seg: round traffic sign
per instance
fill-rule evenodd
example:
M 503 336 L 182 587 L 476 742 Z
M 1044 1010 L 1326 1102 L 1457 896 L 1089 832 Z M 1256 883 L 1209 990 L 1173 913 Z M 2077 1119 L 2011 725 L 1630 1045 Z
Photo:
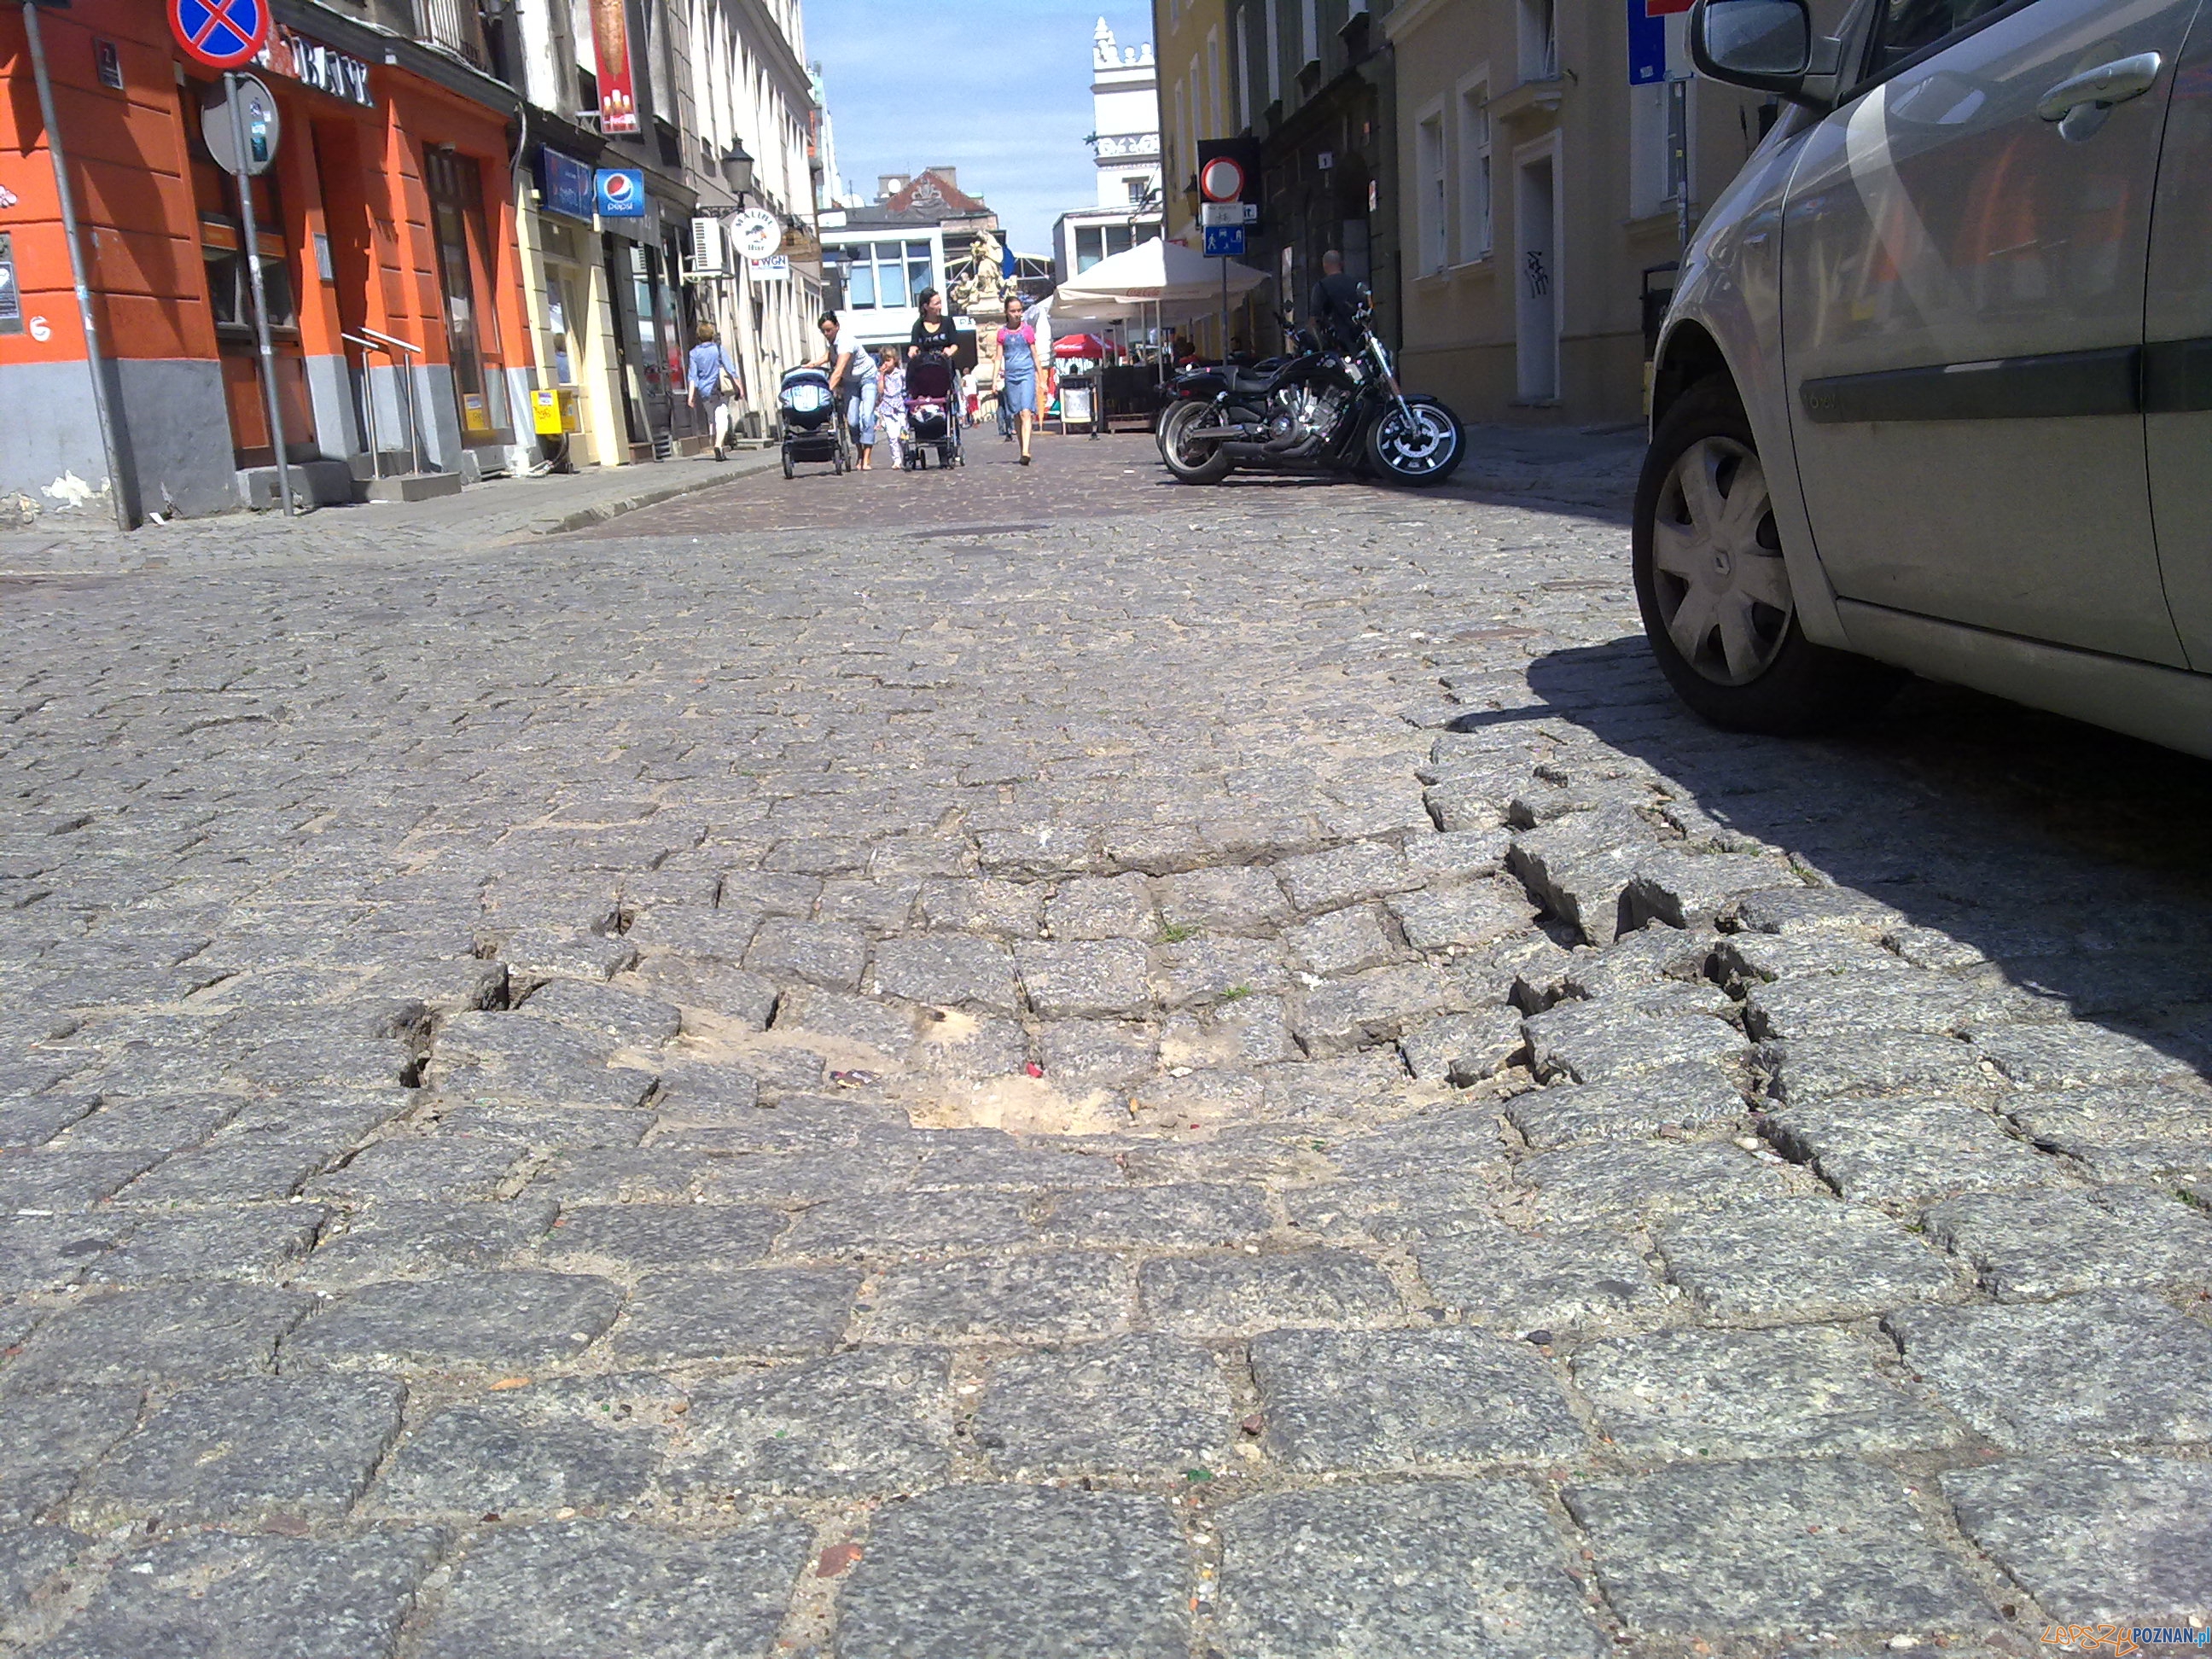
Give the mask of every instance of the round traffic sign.
M 255 58 L 265 45 L 271 24 L 270 0 L 168 0 L 167 10 L 173 36 L 186 54 L 205 66 L 223 70 L 234 69 Z
M 270 170 L 281 137 L 281 113 L 269 88 L 253 75 L 235 75 L 220 85 L 206 87 L 203 99 L 201 134 L 211 156 L 224 172 L 236 173 L 240 161 L 231 100 L 235 95 L 246 132 L 245 170 L 256 177 Z
M 1225 156 L 1218 156 L 1209 161 L 1200 173 L 1201 199 L 1210 202 L 1223 203 L 1241 201 L 1246 185 L 1245 170 L 1237 161 Z

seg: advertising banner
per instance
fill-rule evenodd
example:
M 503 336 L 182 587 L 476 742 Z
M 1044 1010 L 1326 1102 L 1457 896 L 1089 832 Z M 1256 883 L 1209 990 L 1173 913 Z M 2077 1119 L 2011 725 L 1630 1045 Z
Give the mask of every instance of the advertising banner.
M 609 135 L 635 134 L 641 131 L 629 44 L 627 0 L 591 0 L 601 131 Z

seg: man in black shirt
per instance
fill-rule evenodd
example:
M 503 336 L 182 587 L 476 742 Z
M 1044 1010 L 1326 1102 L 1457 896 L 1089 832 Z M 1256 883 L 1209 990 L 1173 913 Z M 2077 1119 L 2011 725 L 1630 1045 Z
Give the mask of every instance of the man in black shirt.
M 1310 320 L 1316 334 L 1325 342 L 1348 345 L 1357 338 L 1356 318 L 1363 300 L 1361 285 L 1345 273 L 1343 256 L 1340 250 L 1327 250 L 1322 258 L 1322 276 L 1314 284 L 1309 301 Z

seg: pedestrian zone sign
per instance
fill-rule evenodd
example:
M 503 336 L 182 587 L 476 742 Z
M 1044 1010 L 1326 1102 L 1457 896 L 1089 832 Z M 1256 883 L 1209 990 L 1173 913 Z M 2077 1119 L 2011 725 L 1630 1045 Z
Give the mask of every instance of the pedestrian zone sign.
M 1240 224 L 1231 226 L 1207 226 L 1203 228 L 1204 243 L 1203 251 L 1206 257 L 1241 258 L 1246 253 L 1246 235 L 1244 227 Z
M 187 55 L 205 66 L 220 70 L 235 69 L 252 60 L 264 49 L 269 36 L 271 20 L 270 0 L 169 0 L 167 9 L 173 36 Z

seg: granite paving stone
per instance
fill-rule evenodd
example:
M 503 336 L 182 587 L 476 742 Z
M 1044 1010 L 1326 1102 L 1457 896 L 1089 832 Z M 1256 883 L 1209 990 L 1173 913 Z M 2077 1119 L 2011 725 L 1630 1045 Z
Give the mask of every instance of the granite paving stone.
M 765 1258 L 787 1219 L 781 1212 L 766 1208 L 733 1206 L 593 1205 L 563 1211 L 538 1249 L 540 1257 L 549 1262 L 575 1259 L 611 1262 L 632 1268 L 663 1269 L 748 1267 Z
M 838 1497 L 917 1492 L 944 1482 L 951 1465 L 951 1400 L 947 1357 L 942 1350 L 872 1346 L 773 1369 L 737 1373 L 696 1386 L 662 1485 L 679 1502 L 713 1503 L 737 1497 Z
M 139 1431 L 112 1450 L 71 1505 L 81 1524 L 100 1531 L 139 1519 L 252 1526 L 277 1516 L 341 1515 L 352 1506 L 399 1430 L 406 1390 L 397 1382 L 379 1376 L 241 1377 L 193 1386 L 168 1399 Z
M 1372 1332 L 1276 1330 L 1255 1337 L 1249 1350 L 1266 1419 L 1265 1442 L 1271 1453 L 1298 1469 L 1405 1469 L 1510 1460 L 1571 1458 L 1585 1440 L 1548 1365 L 1531 1345 L 1478 1329 L 1443 1328 Z
M 1905 1481 L 1888 1470 L 1838 1457 L 1684 1466 L 1626 1479 L 1571 1485 L 1565 1504 L 1592 1540 L 1599 1583 L 1632 1635 L 1704 1637 L 1711 1632 L 1894 1632 L 1923 1628 L 1980 1634 L 1998 1621 L 1961 1563 L 1947 1552 L 1907 1498 Z
M 526 1198 L 499 1204 L 390 1201 L 346 1219 L 343 1231 L 326 1225 L 317 1247 L 295 1271 L 298 1281 L 319 1287 L 349 1286 L 452 1270 L 489 1267 L 521 1255 L 546 1233 L 554 1223 L 557 1206 L 549 1200 Z
M 319 1367 L 374 1370 L 526 1369 L 575 1358 L 612 1322 L 623 1303 L 620 1287 L 599 1277 L 519 1269 L 504 1272 L 465 1273 L 428 1281 L 393 1280 L 371 1284 L 342 1294 L 285 1340 L 282 1367 L 287 1373 Z
M 447 1407 L 416 1427 L 390 1461 L 372 1496 L 375 1508 L 386 1514 L 415 1518 L 457 1514 L 472 1521 L 490 1511 L 504 1517 L 550 1515 L 562 1509 L 607 1511 L 634 1504 L 646 1493 L 660 1450 L 653 1428 L 645 1423 L 549 1418 L 518 1395 L 502 1395 L 482 1403 Z
M 89 1283 L 131 1287 L 197 1279 L 258 1278 L 283 1282 L 290 1279 L 333 1213 L 321 1206 L 293 1202 L 282 1205 L 226 1206 L 214 1209 L 158 1212 L 118 1218 L 131 1224 L 128 1241 L 91 1262 L 87 1277 Z
M 174 1285 L 121 1291 L 86 1299 L 44 1320 L 19 1356 L 0 1371 L 0 1383 L 11 1390 L 73 1388 L 121 1382 L 177 1382 L 270 1370 L 279 1340 L 314 1309 L 314 1297 L 291 1291 L 215 1281 L 191 1281 Z
M 892 1266 L 881 1275 L 866 1325 L 869 1340 L 888 1341 L 982 1340 L 1069 1339 L 1109 1335 L 1126 1328 L 1133 1297 L 1128 1269 L 1111 1255 L 1102 1252 L 1048 1251 L 1037 1254 L 965 1259 L 940 1263 Z
M 1276 1224 L 1261 1186 L 1189 1183 L 1092 1189 L 1053 1194 L 1038 1223 L 1044 1238 L 1057 1244 L 1130 1248 L 1146 1246 L 1185 1249 L 1226 1248 L 1265 1237 Z
M 1966 1438 L 1959 1421 L 1881 1372 L 1875 1340 L 1845 1326 L 1814 1325 L 1747 1333 L 1674 1329 L 1596 1340 L 1576 1348 L 1571 1363 L 1575 1386 L 1592 1407 L 1601 1435 L 1630 1453 L 1664 1459 L 1881 1455 L 1950 1448 Z
M 1525 1060 L 1528 1048 L 1520 1015 L 1511 1008 L 1490 1008 L 1463 1014 L 1445 1015 L 1412 1026 L 1400 1038 L 1400 1048 L 1410 1073 L 1423 1081 L 1442 1081 L 1458 1087 L 1470 1087 Z
M 1515 1334 L 1606 1327 L 1656 1315 L 1667 1305 L 1658 1279 L 1635 1247 L 1622 1235 L 1599 1231 L 1534 1235 L 1516 1231 L 1478 1212 L 1417 1242 L 1413 1252 L 1423 1282 L 1443 1305 L 1469 1322 Z
M 1420 1659 L 1452 1652 L 1505 1659 L 1595 1659 L 1610 1649 L 1568 1570 L 1565 1549 L 1538 1499 L 1525 1486 L 1506 1481 L 1425 1480 L 1273 1493 L 1243 1498 L 1222 1510 L 1221 1627 L 1234 1652 L 1255 1659 L 1318 1659 L 1357 1654 L 1364 1659 Z
M 2212 1221 L 2171 1193 L 2143 1188 L 2106 1188 L 2084 1192 L 1970 1194 L 1930 1206 L 1923 1218 L 1928 1237 L 1970 1264 L 1984 1289 L 2002 1301 L 2036 1300 L 2081 1291 L 2187 1285 L 2212 1286 Z
M 762 1269 L 735 1273 L 688 1271 L 651 1274 L 640 1281 L 613 1340 L 614 1352 L 626 1362 L 649 1364 L 726 1358 L 819 1353 L 836 1345 L 850 1318 L 859 1274 L 835 1269 Z
M 2010 1460 L 1979 1468 L 1948 1471 L 1938 1477 L 1964 1533 L 2059 1623 L 2181 1626 L 2212 1602 L 2212 1464 L 2161 1458 L 2077 1452 Z
M 1159 1475 L 1228 1464 L 1233 1407 L 1229 1384 L 1210 1352 L 1200 1345 L 1159 1334 L 1135 1334 L 997 1358 L 970 1431 L 975 1445 L 999 1468 L 1018 1480 L 1096 1473 Z
M 1384 930 L 1376 910 L 1363 905 L 1331 912 L 1286 929 L 1282 939 L 1291 960 L 1304 969 L 1323 977 L 1337 977 L 1381 967 L 1402 952 Z
M 130 1552 L 103 1582 L 88 1605 L 40 1649 L 40 1659 L 120 1659 L 164 1652 L 191 1654 L 197 1659 L 259 1659 L 278 1652 L 301 1659 L 389 1659 L 397 1652 L 400 1628 L 441 1552 L 441 1536 L 428 1528 L 394 1528 L 328 1540 L 200 1531 L 163 1540 Z
M 1000 1014 L 1012 1014 L 1017 1008 L 1016 972 L 1013 959 L 1003 944 L 971 935 L 947 933 L 888 940 L 876 949 L 872 986 L 880 994 L 921 1004 L 980 1008 Z
M 1143 946 L 1127 939 L 1092 941 L 1036 941 L 1017 944 L 1013 954 L 1024 996 L 1032 1010 L 1042 1018 L 1129 1015 L 1143 1011 L 1150 1002 L 1148 954 Z
M 64 1528 L 54 1526 L 0 1527 L 0 1619 L 12 1618 L 23 1611 L 41 1589 L 52 1583 L 58 1595 L 67 1582 L 59 1577 L 90 1540 Z
M 1762 1120 L 1759 1131 L 1785 1156 L 1809 1165 L 1843 1197 L 1858 1203 L 1911 1205 L 1961 1192 L 1988 1191 L 2063 1184 L 2068 1175 L 2058 1162 L 2007 1133 L 2002 1119 L 1972 1106 L 1947 1102 L 1886 1100 L 1863 1103 L 1844 1101 L 1798 1107 Z
M 1036 1238 L 1038 1231 L 1029 1218 L 1029 1204 L 1018 1196 L 991 1192 L 964 1193 L 957 1203 L 948 1203 L 941 1192 L 904 1192 L 834 1199 L 799 1212 L 779 1246 L 781 1255 L 802 1259 L 842 1261 L 975 1253 L 1017 1246 Z
M 2045 1303 L 1899 1310 L 1883 1319 L 1911 1373 L 1932 1385 L 1940 1399 L 1979 1432 L 2008 1449 L 2033 1452 L 2068 1446 L 2199 1442 L 2212 1437 L 2212 1328 L 2141 1291 L 2104 1291 Z
M 1515 1095 L 1504 1104 L 1504 1113 L 1533 1148 L 1540 1151 L 1595 1141 L 1644 1138 L 1668 1132 L 1707 1129 L 1735 1122 L 1746 1114 L 1742 1096 L 1724 1072 L 1710 1065 L 1692 1064 L 1661 1067 L 1614 1082 L 1556 1085 Z
M 1629 1144 L 1594 1143 L 1541 1152 L 1516 1165 L 1516 1178 L 1534 1190 L 1536 1214 L 1548 1224 L 1577 1225 L 1614 1223 L 1742 1205 L 1784 1196 L 1795 1189 L 1784 1172 L 1732 1145 L 1705 1140 L 1683 1144 L 1652 1141 Z
M 1960 1299 L 1968 1287 L 1958 1265 L 1897 1221 L 1872 1208 L 1807 1197 L 1735 1206 L 1670 1219 L 1653 1230 L 1668 1274 L 1706 1317 L 1719 1323 L 1759 1324 L 1853 1316 L 1915 1302 Z
M 1146 1263 L 1140 1272 L 1141 1300 L 1146 1320 L 1163 1330 L 1194 1336 L 1222 1336 L 1284 1326 L 1334 1327 L 1394 1322 L 1400 1315 L 1401 1303 L 1387 1276 L 1366 1257 L 1343 1250 L 1316 1249 L 1257 1255 L 1236 1255 L 1159 1259 Z
M 421 1638 L 423 1659 L 531 1659 L 556 1652 L 567 1659 L 768 1659 L 811 1541 L 806 1527 L 791 1520 L 761 1520 L 699 1537 L 614 1520 L 550 1521 L 481 1533 L 465 1544 L 452 1580 Z
M 50 1394 L 22 1394 L 0 1387 L 0 1526 L 20 1526 L 49 1515 L 70 1494 L 87 1469 L 137 1425 L 143 1395 L 137 1387 L 106 1386 L 70 1389 Z
M 1182 1659 L 1188 1650 L 1187 1571 L 1180 1530 L 1167 1504 L 1154 1495 L 1012 1486 L 942 1488 L 880 1513 L 840 1599 L 838 1643 L 841 1659 Z

